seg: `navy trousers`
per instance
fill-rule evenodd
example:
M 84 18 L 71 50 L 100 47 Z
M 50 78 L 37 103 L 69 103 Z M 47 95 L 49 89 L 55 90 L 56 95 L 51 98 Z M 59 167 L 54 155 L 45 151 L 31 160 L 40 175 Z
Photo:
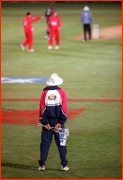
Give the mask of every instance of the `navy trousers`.
M 56 144 L 58 148 L 59 154 L 60 154 L 61 164 L 62 166 L 66 166 L 68 162 L 66 159 L 66 157 L 67 151 L 66 146 L 60 146 L 59 133 L 56 133 L 52 130 L 48 130 L 44 127 L 42 127 L 41 141 L 40 148 L 40 154 L 41 152 L 40 157 L 39 164 L 40 166 L 45 165 L 45 160 L 46 162 L 47 158 L 50 146 L 52 141 L 53 136 L 54 134 Z
M 91 40 L 91 28 L 90 24 L 85 24 L 83 25 L 84 29 L 84 40 L 86 41 L 87 40 L 86 33 L 87 31 L 89 35 L 89 40 Z

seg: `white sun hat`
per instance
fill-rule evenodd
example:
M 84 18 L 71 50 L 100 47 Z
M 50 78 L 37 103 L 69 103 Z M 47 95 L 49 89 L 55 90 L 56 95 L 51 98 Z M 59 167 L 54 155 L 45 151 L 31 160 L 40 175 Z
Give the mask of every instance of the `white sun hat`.
M 89 11 L 90 10 L 88 6 L 86 6 L 82 9 L 85 11 Z
M 53 86 L 62 84 L 63 83 L 63 79 L 59 77 L 55 72 L 54 74 L 52 74 L 48 80 L 47 79 L 46 84 Z

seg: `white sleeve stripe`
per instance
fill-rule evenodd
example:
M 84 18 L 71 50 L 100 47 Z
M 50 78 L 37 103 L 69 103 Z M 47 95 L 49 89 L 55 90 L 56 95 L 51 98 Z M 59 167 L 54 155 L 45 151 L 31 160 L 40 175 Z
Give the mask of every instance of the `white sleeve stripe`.
M 42 112 L 42 115 L 46 109 L 46 106 Z
M 67 116 L 64 112 L 62 108 L 61 109 L 62 113 L 67 117 Z

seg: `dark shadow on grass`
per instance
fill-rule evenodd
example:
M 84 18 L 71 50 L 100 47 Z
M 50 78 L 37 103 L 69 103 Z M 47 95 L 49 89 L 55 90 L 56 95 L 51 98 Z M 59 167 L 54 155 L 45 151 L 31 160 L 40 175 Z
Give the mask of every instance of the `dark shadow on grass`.
M 37 172 L 38 168 L 37 167 L 26 165 L 17 164 L 9 163 L 1 163 L 1 167 L 4 166 L 4 167 L 8 167 L 20 169 L 26 169 L 31 170 L 29 169 L 33 170 L 36 170 Z
M 4 167 L 8 167 L 12 168 L 21 169 L 31 170 L 38 171 L 38 165 L 37 167 L 33 166 L 25 165 L 18 164 L 8 163 L 2 163 L 1 161 L 1 168 L 3 166 Z M 46 168 L 46 170 L 58 171 L 62 171 L 60 169 Z
M 61 171 L 60 167 L 59 169 L 47 168 L 46 166 L 46 170 L 47 170 L 51 171 L 49 170 L 54 171 Z

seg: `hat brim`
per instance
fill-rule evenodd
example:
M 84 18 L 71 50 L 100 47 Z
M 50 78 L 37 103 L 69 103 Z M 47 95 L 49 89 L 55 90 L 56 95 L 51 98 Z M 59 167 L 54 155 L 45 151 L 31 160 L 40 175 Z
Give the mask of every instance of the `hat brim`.
M 57 85 L 61 85 L 63 83 L 63 79 L 61 78 L 60 78 L 56 81 L 52 82 L 54 81 L 50 81 L 50 77 L 46 82 L 46 84 L 53 86 Z

